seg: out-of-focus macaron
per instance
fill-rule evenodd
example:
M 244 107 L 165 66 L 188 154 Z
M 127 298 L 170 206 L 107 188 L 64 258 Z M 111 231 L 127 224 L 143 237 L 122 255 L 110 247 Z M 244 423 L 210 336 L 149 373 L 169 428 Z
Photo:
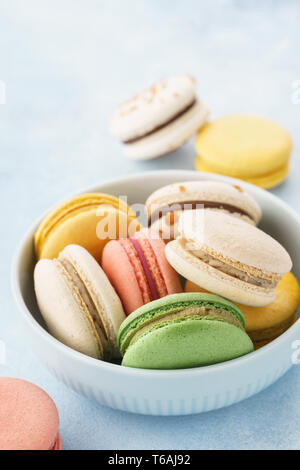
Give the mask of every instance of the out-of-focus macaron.
M 283 274 L 289 272 L 293 266 L 290 256 L 280 243 L 258 228 L 228 214 L 207 210 L 186 211 L 181 214 L 178 225 L 180 234 L 176 240 L 169 242 L 166 246 L 166 257 L 175 270 L 187 279 L 209 291 L 223 296 L 233 301 L 246 305 L 262 307 L 273 302 L 276 294 L 276 287 Z
M 46 392 L 39 387 L 27 381 L 15 378 L 1 377 L 0 382 L 0 450 L 61 450 L 62 445 L 59 433 L 59 418 L 56 406 L 53 401 Z
M 133 159 L 152 159 L 168 153 L 178 148 L 200 129 L 207 120 L 209 112 L 205 105 L 196 97 L 196 82 L 194 78 L 188 75 L 182 75 L 163 80 L 145 90 L 133 98 L 125 102 L 118 107 L 110 123 L 110 130 L 124 145 L 124 151 L 127 156 Z
M 291 273 L 286 273 L 278 284 L 276 290 L 276 297 L 273 303 L 265 307 L 259 308 L 255 308 L 247 306 L 240 306 L 243 312 L 246 320 L 246 328 L 249 335 L 252 339 L 256 347 L 259 347 L 261 342 L 268 343 L 286 331 L 297 319 L 297 312 L 300 302 L 300 288 L 296 277 Z
M 82 353 L 95 358 L 107 360 L 120 357 L 116 339 L 119 327 L 125 317 L 121 302 L 115 291 L 98 263 L 83 247 L 76 245 L 69 245 L 59 254 L 58 258 L 52 260 L 44 259 L 37 263 L 34 272 L 34 281 L 36 296 L 41 313 L 51 334 L 57 339 L 66 345 Z
M 165 244 L 156 234 L 152 234 L 150 230 L 144 228 L 137 232 L 133 237 L 110 241 L 105 247 L 103 251 L 102 262 L 102 267 L 119 296 L 122 302 L 127 315 L 148 302 L 158 299 L 169 294 L 177 293 L 182 291 L 181 285 L 177 274 L 168 262 L 165 256 Z
M 249 115 L 230 115 L 215 120 L 207 124 L 199 133 L 196 140 L 196 169 L 206 172 L 222 174 L 238 178 L 267 189 L 274 187 L 282 183 L 288 174 L 289 160 L 292 148 L 292 141 L 289 133 L 278 124 L 268 119 Z
M 215 295 L 198 293 L 183 293 L 171 295 L 147 304 L 132 313 L 121 325 L 118 336 L 118 343 L 123 357 L 122 366 L 150 369 L 172 369 L 189 368 L 207 365 L 230 360 L 253 351 L 253 345 L 244 328 L 245 324 L 242 312 L 233 303 Z
M 111 238 L 117 238 L 120 236 L 127 236 L 128 230 L 133 234 L 138 228 L 138 223 L 134 214 L 126 203 L 120 199 L 106 194 L 96 193 L 87 193 L 75 197 L 62 204 L 49 213 L 42 222 L 36 231 L 34 239 L 37 259 L 46 258 L 51 259 L 57 257 L 60 252 L 69 244 L 77 244 L 82 246 L 88 250 L 90 254 L 100 261 L 103 248 L 105 244 Z
M 253 307 L 237 304 L 243 313 L 246 321 L 246 330 L 253 342 L 256 349 L 270 342 L 283 333 L 297 320 L 297 312 L 300 302 L 300 286 L 295 276 L 291 273 L 286 273 L 279 282 L 276 289 L 276 297 L 273 303 L 264 307 Z M 203 292 L 203 289 L 190 281 L 186 281 L 185 292 Z
M 157 190 L 149 196 L 146 202 L 146 207 L 148 218 L 148 222 L 152 229 L 158 232 L 164 240 L 168 240 L 176 238 L 178 234 L 177 225 L 179 215 L 182 210 L 191 210 L 204 208 L 208 208 L 214 210 L 219 210 L 240 218 L 253 225 L 257 225 L 261 218 L 261 210 L 258 204 L 253 197 L 243 190 L 240 186 L 216 181 L 189 181 L 171 184 L 163 187 Z

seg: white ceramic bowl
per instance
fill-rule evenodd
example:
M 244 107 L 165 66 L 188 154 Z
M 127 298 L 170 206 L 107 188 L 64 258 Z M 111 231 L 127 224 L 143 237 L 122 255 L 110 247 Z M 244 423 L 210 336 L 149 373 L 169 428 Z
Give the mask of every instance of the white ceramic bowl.
M 32 276 L 35 261 L 33 250 L 33 235 L 39 220 L 24 237 L 17 252 L 13 266 L 12 279 L 14 295 L 20 309 L 29 343 L 39 358 L 55 376 L 76 391 L 101 404 L 125 411 L 155 415 L 182 415 L 202 412 L 227 406 L 242 400 L 264 389 L 281 377 L 292 365 L 293 342 L 300 339 L 300 320 L 275 341 L 257 351 L 240 358 L 221 364 L 192 369 L 168 371 L 155 371 L 127 368 L 93 359 L 71 349 L 53 338 L 44 328 L 42 320 L 36 304 L 33 287 Z M 87 188 L 84 192 L 102 191 L 118 196 L 127 194 L 129 203 L 143 203 L 149 194 L 159 187 L 176 181 L 199 180 L 216 180 L 232 182 L 241 186 L 255 197 L 263 211 L 262 228 L 272 235 L 284 245 L 292 256 L 295 274 L 300 278 L 300 217 L 284 203 L 272 194 L 246 183 L 217 175 L 202 174 L 194 171 L 174 171 L 144 172 L 143 173 L 101 184 L 95 187 Z

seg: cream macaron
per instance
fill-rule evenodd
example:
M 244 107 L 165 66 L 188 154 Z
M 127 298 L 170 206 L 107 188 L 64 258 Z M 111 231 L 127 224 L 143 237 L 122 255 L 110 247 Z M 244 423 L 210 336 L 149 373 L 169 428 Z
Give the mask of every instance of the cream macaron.
M 208 210 L 185 211 L 181 214 L 179 220 L 179 237 L 175 240 L 168 243 L 166 247 L 166 257 L 175 270 L 189 280 L 209 291 L 245 305 L 256 306 L 264 306 L 273 302 L 276 296 L 276 286 L 283 275 L 291 270 L 292 262 L 288 253 L 277 241 L 261 230 L 239 219 L 224 213 Z
M 165 186 L 157 190 L 149 196 L 146 202 L 146 206 L 148 221 L 148 225 L 165 240 L 170 240 L 176 238 L 178 234 L 177 224 L 180 213 L 184 210 L 191 210 L 205 208 L 221 211 L 242 219 L 247 222 L 253 225 L 257 225 L 261 219 L 262 213 L 258 204 L 252 196 L 246 192 L 238 185 L 215 181 L 188 181 L 175 183 Z
M 110 130 L 124 145 L 124 151 L 127 156 L 133 159 L 152 159 L 168 153 L 178 148 L 200 129 L 207 121 L 209 112 L 207 108 L 196 96 L 196 82 L 194 78 L 188 75 L 181 75 L 172 77 L 161 81 L 120 105 L 113 116 L 110 125 Z
M 34 283 L 37 300 L 40 311 L 47 325 L 49 332 L 57 339 L 66 345 L 82 353 L 95 358 L 107 360 L 114 358 L 118 358 L 120 354 L 117 345 L 117 335 L 119 327 L 125 317 L 121 302 L 110 282 L 97 261 L 82 247 L 78 245 L 68 245 L 54 260 L 42 259 L 36 265 L 34 273 Z

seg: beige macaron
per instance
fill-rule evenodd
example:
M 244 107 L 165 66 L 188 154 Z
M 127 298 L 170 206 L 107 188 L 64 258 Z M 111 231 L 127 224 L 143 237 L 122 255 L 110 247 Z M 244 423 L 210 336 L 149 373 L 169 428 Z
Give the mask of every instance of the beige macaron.
M 124 152 L 130 159 L 152 159 L 172 151 L 178 148 L 201 128 L 207 121 L 209 112 L 205 105 L 196 97 L 196 82 L 194 78 L 188 75 L 180 75 L 163 80 L 148 88 L 131 99 L 121 104 L 117 109 L 110 122 L 110 130 L 124 145 Z
M 178 227 L 180 236 L 175 240 L 168 243 L 166 247 L 166 257 L 175 270 L 187 279 L 207 290 L 225 297 L 233 301 L 252 306 L 265 306 L 274 301 L 276 294 L 276 286 L 283 275 L 291 270 L 292 262 L 288 253 L 276 240 L 256 227 L 228 214 L 207 209 L 203 210 L 185 211 L 180 215 Z
M 121 302 L 110 282 L 100 266 L 87 250 L 78 245 L 69 245 L 59 254 L 58 258 L 52 260 L 42 259 L 36 265 L 34 272 L 34 284 L 38 305 L 50 333 L 57 339 L 66 345 L 82 353 L 95 358 L 107 360 L 119 357 L 120 353 L 117 346 L 117 333 L 120 325 L 125 318 L 125 316 Z
M 207 208 L 228 213 L 245 221 L 253 225 L 259 224 L 262 214 L 260 207 L 253 197 L 242 189 L 239 185 L 234 185 L 227 183 L 215 181 L 184 181 L 165 186 L 157 190 L 149 196 L 146 202 L 146 207 L 149 226 L 155 231 L 159 233 L 164 240 L 170 240 L 176 238 L 178 234 L 177 224 L 180 213 L 184 210 L 192 210 L 196 209 Z

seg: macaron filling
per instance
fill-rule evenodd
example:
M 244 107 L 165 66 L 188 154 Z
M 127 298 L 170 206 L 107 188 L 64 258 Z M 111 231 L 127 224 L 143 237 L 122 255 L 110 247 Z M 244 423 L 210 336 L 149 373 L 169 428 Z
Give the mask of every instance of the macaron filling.
M 101 194 L 87 193 L 87 194 L 76 197 L 72 200 L 60 206 L 48 215 L 42 222 L 35 235 L 35 245 L 37 257 L 39 257 L 42 246 L 52 232 L 59 224 L 78 213 L 84 210 L 88 211 L 91 210 L 96 210 L 103 204 L 107 205 L 126 213 L 127 212 L 129 217 L 133 216 L 128 206 L 121 200 L 105 194 Z
M 235 278 L 247 283 L 267 290 L 271 290 L 275 289 L 281 277 L 274 273 L 265 273 L 255 268 L 238 263 L 238 268 L 233 265 L 234 261 L 230 264 L 225 263 L 223 259 L 217 258 L 217 254 L 212 255 L 206 252 L 193 243 L 184 239 L 177 239 L 179 244 L 192 255 L 199 259 L 207 265 Z M 259 276 L 253 275 L 250 271 L 254 270 L 261 275 Z M 246 268 L 244 270 L 240 268 Z
M 149 325 L 167 321 L 166 318 L 178 317 L 178 319 L 185 317 L 195 317 L 199 319 L 206 317 L 213 318 L 217 317 L 224 322 L 225 316 L 232 323 L 244 330 L 245 326 L 245 321 L 242 313 L 238 308 L 226 300 L 216 296 L 208 294 L 201 294 L 201 299 L 192 301 L 188 300 L 174 301 L 172 303 L 158 306 L 156 302 L 163 302 L 169 297 L 166 297 L 150 304 L 143 306 L 126 319 L 122 327 L 119 332 L 118 338 L 118 342 L 121 353 L 123 356 L 133 337 L 140 333 L 143 330 L 149 329 Z M 173 294 L 178 296 L 183 294 Z
M 61 442 L 60 434 L 58 433 L 54 443 L 48 450 L 61 450 L 62 443 Z
M 144 271 L 143 266 L 136 250 L 129 238 L 127 239 L 120 239 L 119 242 L 126 254 L 129 262 L 131 265 L 142 296 L 143 303 L 147 303 L 151 301 L 151 293 L 149 285 Z
M 158 298 L 163 297 L 169 294 L 169 292 L 163 272 L 160 264 L 161 260 L 159 257 L 159 252 L 157 253 L 152 245 L 151 240 L 151 234 L 149 239 L 147 235 L 147 230 L 143 229 L 135 234 L 135 238 L 138 242 L 142 250 L 142 254 L 145 258 L 153 279 L 155 283 L 158 294 Z
M 148 240 L 144 237 L 137 235 L 137 238 L 120 239 L 119 242 L 125 251 L 132 266 L 139 286 L 140 287 L 144 304 L 160 298 L 168 294 L 167 287 L 157 261 L 156 256 Z
M 232 214 L 238 214 L 248 218 L 255 223 L 254 218 L 248 213 L 244 210 L 238 207 L 228 204 L 220 202 L 205 201 L 201 200 L 195 201 L 188 200 L 186 201 L 174 202 L 174 203 L 167 205 L 161 207 L 156 210 L 149 216 L 148 223 L 150 225 L 154 223 L 158 220 L 172 212 L 184 210 L 205 209 L 219 209 L 228 212 Z
M 134 238 L 130 238 L 130 240 L 134 247 L 141 262 L 147 280 L 151 295 L 152 300 L 156 300 L 160 297 L 156 287 L 156 285 L 151 273 L 151 272 L 148 266 L 147 261 L 140 246 L 138 241 Z
M 197 253 L 193 252 L 197 257 L 207 264 L 223 272 L 243 281 L 252 284 L 256 286 L 263 287 L 267 289 L 271 289 L 275 288 L 279 279 L 273 280 L 266 279 L 252 276 L 245 272 L 225 263 L 210 255 L 204 252 L 197 251 Z
M 157 126 L 150 131 L 142 135 L 127 140 L 123 140 L 124 145 L 125 144 L 132 144 L 137 142 L 141 140 L 146 137 L 147 137 L 164 128 L 172 123 L 181 117 L 186 113 L 189 111 L 196 105 L 197 101 L 194 97 L 192 101 L 186 106 L 178 112 L 163 123 Z
M 220 309 L 211 307 L 205 308 L 203 305 L 198 307 L 193 307 L 182 310 L 175 313 L 169 314 L 162 317 L 158 319 L 155 319 L 139 330 L 131 337 L 130 344 L 131 344 L 143 335 L 150 331 L 154 328 L 162 327 L 169 323 L 175 321 L 173 320 L 179 321 L 192 318 L 200 320 L 200 319 L 224 321 L 244 330 L 242 324 L 234 317 L 229 313 Z

